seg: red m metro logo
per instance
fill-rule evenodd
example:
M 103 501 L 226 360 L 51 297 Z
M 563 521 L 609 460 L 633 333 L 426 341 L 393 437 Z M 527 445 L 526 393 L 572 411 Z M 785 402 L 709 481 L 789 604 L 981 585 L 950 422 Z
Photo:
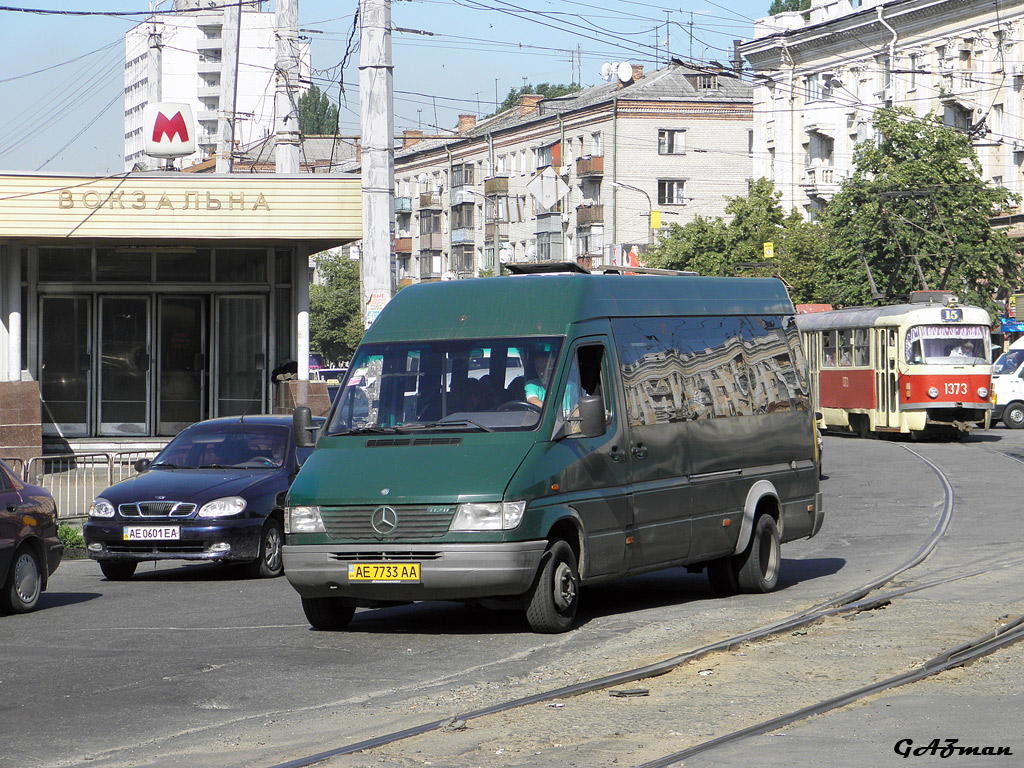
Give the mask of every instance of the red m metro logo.
M 164 138 L 171 140 L 177 138 L 182 142 L 189 142 L 188 130 L 186 122 L 180 111 L 175 113 L 173 117 L 169 118 L 162 112 L 158 112 L 155 118 L 152 139 L 155 142 L 159 142 Z

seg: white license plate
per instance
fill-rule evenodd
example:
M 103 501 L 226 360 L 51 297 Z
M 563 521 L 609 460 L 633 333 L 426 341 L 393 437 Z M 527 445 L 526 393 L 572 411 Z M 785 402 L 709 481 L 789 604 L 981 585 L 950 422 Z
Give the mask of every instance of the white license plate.
M 128 541 L 159 541 L 180 540 L 180 526 L 127 526 L 123 528 L 123 540 Z

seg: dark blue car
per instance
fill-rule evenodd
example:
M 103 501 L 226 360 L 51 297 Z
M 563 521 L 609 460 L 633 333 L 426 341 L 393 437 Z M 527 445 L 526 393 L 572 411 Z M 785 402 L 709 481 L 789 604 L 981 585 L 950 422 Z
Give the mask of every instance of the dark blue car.
M 274 577 L 282 574 L 283 506 L 290 483 L 312 448 L 296 448 L 292 432 L 292 416 L 265 415 L 214 419 L 191 425 L 174 438 L 151 462 L 138 462 L 139 475 L 109 487 L 92 502 L 83 532 L 89 557 L 97 560 L 107 579 L 124 580 L 132 576 L 139 562 L 168 559 L 244 562 L 252 577 Z

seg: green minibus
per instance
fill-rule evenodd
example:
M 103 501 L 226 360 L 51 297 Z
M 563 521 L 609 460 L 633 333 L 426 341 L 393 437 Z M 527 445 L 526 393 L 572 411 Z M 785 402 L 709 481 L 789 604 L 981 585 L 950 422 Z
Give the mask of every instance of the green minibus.
M 365 333 L 325 424 L 314 434 L 306 408 L 295 409 L 298 444 L 317 445 L 290 487 L 286 509 L 285 572 L 315 630 L 346 628 L 357 609 L 414 601 L 450 600 L 523 609 L 533 631 L 566 632 L 576 621 L 581 586 L 674 566 L 706 572 L 717 593 L 768 592 L 779 583 L 780 543 L 816 535 L 823 520 L 807 369 L 789 295 L 776 279 L 620 274 L 529 274 L 412 285 L 398 292 Z

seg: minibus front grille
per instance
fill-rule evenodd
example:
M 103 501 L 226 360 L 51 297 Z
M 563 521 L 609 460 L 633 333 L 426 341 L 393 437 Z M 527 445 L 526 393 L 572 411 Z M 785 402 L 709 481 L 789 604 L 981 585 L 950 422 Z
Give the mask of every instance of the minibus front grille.
M 335 560 L 345 562 L 379 562 L 383 561 L 394 562 L 415 562 L 431 560 L 438 560 L 442 558 L 442 553 L 435 551 L 409 551 L 391 550 L 379 551 L 341 551 L 332 553 L 330 557 Z
M 377 506 L 340 507 L 320 506 L 320 515 L 327 533 L 332 538 L 346 540 L 417 540 L 440 537 L 447 533 L 455 510 L 454 505 L 400 505 L 390 507 L 394 512 L 397 523 L 393 531 L 384 535 L 373 528 L 372 519 Z

